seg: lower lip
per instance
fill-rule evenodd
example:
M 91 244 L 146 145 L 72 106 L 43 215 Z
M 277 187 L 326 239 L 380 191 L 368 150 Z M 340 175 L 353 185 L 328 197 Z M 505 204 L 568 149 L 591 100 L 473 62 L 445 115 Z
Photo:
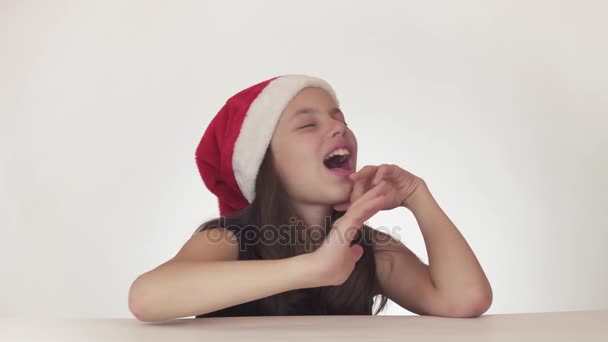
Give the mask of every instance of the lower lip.
M 329 172 L 335 175 L 345 177 L 352 173 L 353 173 L 353 171 L 348 169 L 337 168 L 333 169 L 328 169 L 326 168 Z

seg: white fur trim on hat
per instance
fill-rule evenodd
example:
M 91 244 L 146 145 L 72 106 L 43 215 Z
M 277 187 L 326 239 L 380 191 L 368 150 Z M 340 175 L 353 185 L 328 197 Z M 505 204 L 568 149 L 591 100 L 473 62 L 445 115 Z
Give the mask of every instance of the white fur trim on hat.
M 255 196 L 255 184 L 258 172 L 267 148 L 270 143 L 273 133 L 283 111 L 290 101 L 303 89 L 307 87 L 318 87 L 327 91 L 333 98 L 337 105 L 339 104 L 334 90 L 325 80 L 316 77 L 303 75 L 285 75 L 272 80 L 255 99 L 251 104 L 246 114 L 240 131 L 235 144 L 232 161 L 234 174 L 239 187 L 250 204 Z

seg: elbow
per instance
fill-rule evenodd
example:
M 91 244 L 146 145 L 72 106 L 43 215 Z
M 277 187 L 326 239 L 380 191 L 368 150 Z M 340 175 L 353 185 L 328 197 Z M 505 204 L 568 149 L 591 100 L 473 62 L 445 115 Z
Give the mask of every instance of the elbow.
M 457 299 L 447 300 L 449 299 L 442 300 L 441 310 L 439 310 L 439 316 L 454 318 L 475 318 L 484 314 L 490 307 L 492 303 L 492 292 L 490 288 L 486 289 L 473 291 L 466 295 L 464 294 L 460 295 Z
M 142 276 L 139 276 L 131 285 L 129 289 L 128 300 L 128 307 L 133 316 L 139 321 L 147 323 L 164 323 L 181 317 L 178 316 L 173 316 L 161 308 L 163 307 L 159 303 L 159 296 L 156 294 L 157 290 L 150 286 L 150 282 L 143 281 Z
M 458 317 L 467 318 L 473 318 L 478 317 L 484 314 L 491 307 L 493 299 L 493 295 L 492 291 L 490 287 L 486 289 L 480 290 L 475 292 L 472 296 L 472 300 L 460 311 Z
M 128 307 L 133 316 L 138 320 L 142 322 L 154 322 L 159 321 L 152 317 L 152 315 L 149 309 L 150 305 L 150 296 L 147 295 L 147 291 L 142 283 L 141 279 L 139 276 L 131 285 L 129 289 L 128 300 Z
M 481 291 L 481 293 L 478 298 L 477 302 L 478 315 L 476 316 L 480 316 L 487 311 L 491 307 L 493 300 L 493 295 L 491 287 L 488 287 L 488 289 L 484 291 Z
M 493 293 L 491 285 L 487 282 L 483 288 L 477 292 L 476 300 L 475 302 L 477 310 L 478 316 L 480 316 L 487 311 L 491 307 L 493 300 Z

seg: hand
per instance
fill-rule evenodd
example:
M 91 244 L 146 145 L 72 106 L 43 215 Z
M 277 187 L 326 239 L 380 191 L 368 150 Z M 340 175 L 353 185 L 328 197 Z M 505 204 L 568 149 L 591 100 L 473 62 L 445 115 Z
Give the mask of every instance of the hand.
M 336 220 L 325 239 L 319 248 L 310 253 L 306 254 L 311 266 L 315 268 L 315 274 L 313 283 L 317 286 L 339 285 L 345 282 L 353 271 L 356 263 L 363 254 L 363 248 L 358 244 L 351 246 L 352 242 L 363 223 L 377 213 L 381 207 L 385 206 L 386 200 L 385 194 L 388 189 L 388 185 L 381 184 L 359 197 L 349 208 L 343 216 Z
M 420 178 L 403 169 L 396 165 L 390 164 L 381 164 L 380 166 L 368 165 L 356 172 L 349 175 L 349 179 L 354 182 L 353 189 L 348 202 L 342 203 L 334 206 L 335 210 L 342 211 L 346 210 L 367 192 L 375 186 L 385 183 L 389 185 L 389 189 L 386 195 L 385 205 L 379 210 L 391 210 L 398 206 L 408 207 L 408 200 L 416 190 L 425 182 Z

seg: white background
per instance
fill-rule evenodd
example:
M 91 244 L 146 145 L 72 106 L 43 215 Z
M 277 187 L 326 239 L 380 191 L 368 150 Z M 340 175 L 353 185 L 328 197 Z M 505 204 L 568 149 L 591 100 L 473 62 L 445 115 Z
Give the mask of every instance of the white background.
M 128 288 L 135 277 L 172 257 L 200 223 L 217 215 L 216 199 L 203 185 L 194 162 L 194 151 L 205 128 L 227 98 L 243 88 L 271 77 L 290 72 L 321 76 L 333 85 L 359 142 L 359 164 L 395 163 L 428 181 L 431 192 L 471 245 L 493 286 L 494 302 L 487 314 L 608 308 L 608 209 L 608 97 L 606 93 L 608 49 L 608 5 L 603 1 L 207 1 L 1 1 L 0 5 L 0 316 L 105 317 L 131 317 L 127 303 Z M 374 226 L 401 226 L 396 235 L 422 258 L 428 261 L 422 236 L 412 214 L 404 209 L 380 213 L 369 222 Z M 411 314 L 393 303 L 384 314 Z

